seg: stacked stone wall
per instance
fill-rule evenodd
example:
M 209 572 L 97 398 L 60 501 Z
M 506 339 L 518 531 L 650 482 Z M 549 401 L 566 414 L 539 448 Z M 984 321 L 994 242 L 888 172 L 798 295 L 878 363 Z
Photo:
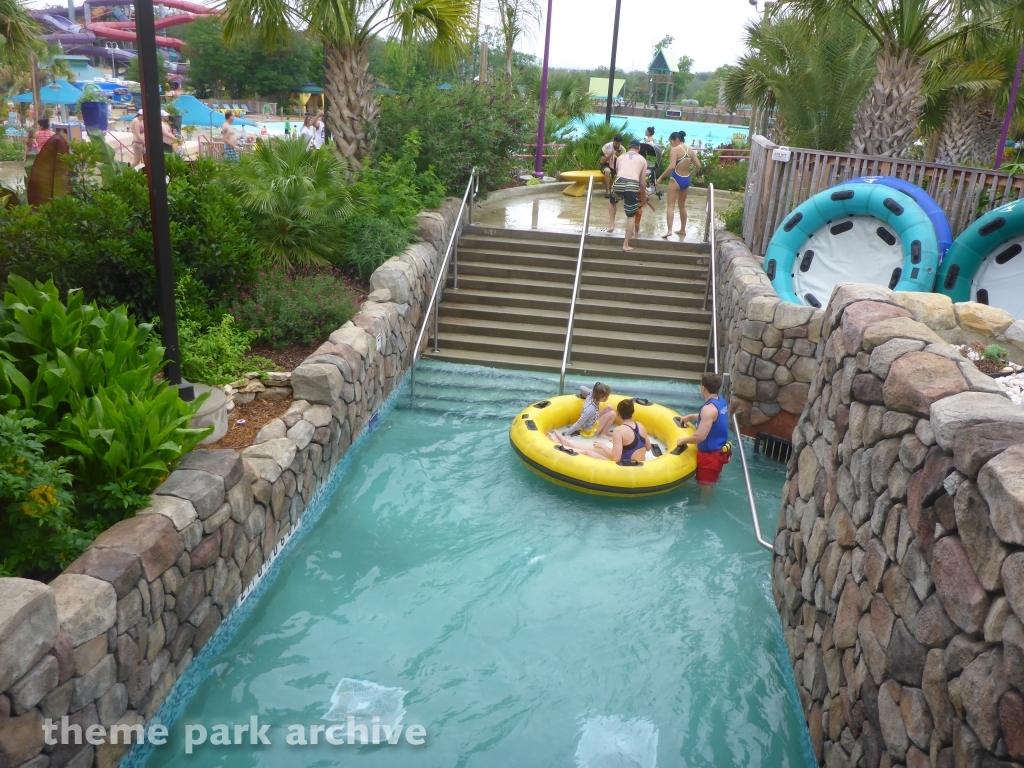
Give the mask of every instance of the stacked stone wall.
M 741 238 L 719 229 L 716 233 L 718 297 L 721 370 L 730 374 L 732 382 L 730 408 L 739 414 L 741 426 L 748 435 L 763 431 L 788 440 L 805 405 L 810 382 L 819 364 L 824 311 L 781 301 L 762 267 L 762 260 L 754 257 Z M 1024 364 L 1024 321 L 1017 321 L 1005 311 L 974 302 L 953 303 L 948 297 L 936 294 L 899 293 L 894 300 L 925 321 L 946 341 L 956 345 L 974 342 L 1002 345 L 1014 362 Z
M 106 768 L 118 764 L 128 747 L 121 744 L 44 744 L 43 720 L 65 717 L 86 732 L 89 726 L 142 725 L 151 720 L 175 683 L 256 578 L 277 544 L 296 526 L 314 494 L 410 366 L 416 338 L 447 240 L 457 226 L 458 202 L 448 200 L 440 211 L 420 214 L 420 241 L 383 265 L 371 278 L 371 294 L 351 322 L 340 328 L 289 377 L 295 399 L 284 416 L 263 427 L 253 445 L 243 450 L 197 450 L 187 455 L 151 496 L 150 507 L 108 529 L 51 584 L 16 578 L 0 578 L 0 768 Z
M 941 337 L 954 329 L 956 314 L 937 300 L 865 286 L 839 286 L 824 313 L 820 357 L 796 431 L 774 546 L 773 589 L 817 761 L 830 767 L 987 768 L 1024 765 L 1024 497 L 1024 411 Z

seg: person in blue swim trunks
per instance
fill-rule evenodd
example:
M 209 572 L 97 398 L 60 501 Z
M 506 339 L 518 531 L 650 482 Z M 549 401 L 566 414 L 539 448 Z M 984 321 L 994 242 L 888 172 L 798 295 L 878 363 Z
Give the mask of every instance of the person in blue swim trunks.
M 700 171 L 701 165 L 696 152 L 685 143 L 686 133 L 682 131 L 670 134 L 669 141 L 671 147 L 669 160 L 666 170 L 658 179 L 659 184 L 668 176 L 667 232 L 661 239 L 667 239 L 673 234 L 674 214 L 677 206 L 680 216 L 680 228 L 676 233 L 681 239 L 685 238 L 687 215 L 685 206 L 692 175 L 695 171 Z

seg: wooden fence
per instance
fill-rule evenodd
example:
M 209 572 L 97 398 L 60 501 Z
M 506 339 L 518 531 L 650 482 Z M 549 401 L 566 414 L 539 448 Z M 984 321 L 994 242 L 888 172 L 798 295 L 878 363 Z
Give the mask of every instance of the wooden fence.
M 772 152 L 778 146 L 762 136 L 754 136 L 744 200 L 743 238 L 755 254 L 763 255 L 776 230 L 796 207 L 814 195 L 844 181 L 863 176 L 886 175 L 906 180 L 926 190 L 945 212 L 955 237 L 986 212 L 1024 195 L 1024 178 L 990 170 L 949 166 L 906 159 L 862 156 L 793 148 L 789 162 L 773 161 Z

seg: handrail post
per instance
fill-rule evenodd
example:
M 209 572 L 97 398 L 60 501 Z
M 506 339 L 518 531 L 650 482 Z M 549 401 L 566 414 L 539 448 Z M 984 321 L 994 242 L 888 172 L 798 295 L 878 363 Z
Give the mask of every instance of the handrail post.
M 575 309 L 580 287 L 582 263 L 585 247 L 585 241 L 588 234 L 594 180 L 591 176 L 588 185 L 584 218 L 578 254 L 577 263 L 571 299 L 567 329 L 560 374 L 559 396 L 564 394 L 566 367 L 571 364 L 572 336 L 573 338 Z
M 753 492 L 746 458 L 742 443 L 742 437 L 738 421 L 738 415 L 734 412 L 732 418 L 736 434 L 738 450 L 740 454 L 743 470 L 748 499 L 756 540 L 763 547 L 771 551 L 775 550 L 773 544 L 768 542 L 763 538 L 760 527 L 755 500 Z
M 716 270 L 717 265 L 716 254 L 716 245 L 712 229 L 714 221 L 715 210 L 714 203 L 714 185 L 709 183 L 707 195 L 707 215 L 706 240 L 710 245 L 709 268 L 702 310 L 708 310 L 708 297 L 711 297 L 711 327 L 709 337 L 708 350 L 706 354 L 704 372 L 708 372 L 708 362 L 713 359 L 714 364 L 713 373 L 720 373 L 718 353 L 718 330 Z

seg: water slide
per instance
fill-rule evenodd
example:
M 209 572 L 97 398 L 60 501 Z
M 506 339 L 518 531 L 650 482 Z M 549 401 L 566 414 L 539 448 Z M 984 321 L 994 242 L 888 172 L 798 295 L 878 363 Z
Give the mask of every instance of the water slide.
M 52 10 L 31 12 L 34 17 L 56 29 L 57 33 L 44 36 L 47 41 L 59 43 L 67 48 L 71 46 L 76 48 L 76 52 L 87 55 L 110 56 L 109 50 L 91 44 L 99 38 L 135 43 L 137 39 L 132 21 L 99 22 L 86 24 L 84 28 L 70 21 Z M 155 24 L 156 30 L 191 22 L 201 16 L 212 15 L 215 11 L 205 6 L 186 0 L 157 0 L 157 4 L 187 13 L 158 19 Z M 180 51 L 184 44 L 182 40 L 170 37 L 156 36 L 157 46 Z M 104 6 L 120 6 L 131 5 L 134 0 L 102 0 Z M 115 57 L 122 61 L 130 60 L 135 55 L 128 52 L 122 52 L 123 56 L 115 53 Z

